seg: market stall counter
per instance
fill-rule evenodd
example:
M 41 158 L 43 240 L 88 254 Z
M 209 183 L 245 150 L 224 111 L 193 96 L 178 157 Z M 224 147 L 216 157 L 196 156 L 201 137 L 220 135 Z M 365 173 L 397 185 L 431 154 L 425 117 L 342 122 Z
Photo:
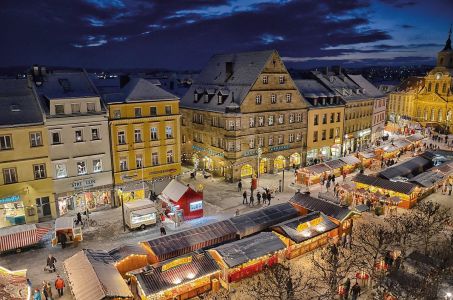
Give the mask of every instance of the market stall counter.
M 7 269 L 0 266 L 0 299 L 11 300 L 27 300 L 31 299 L 31 287 L 27 283 L 27 270 L 20 270 L 12 271 Z

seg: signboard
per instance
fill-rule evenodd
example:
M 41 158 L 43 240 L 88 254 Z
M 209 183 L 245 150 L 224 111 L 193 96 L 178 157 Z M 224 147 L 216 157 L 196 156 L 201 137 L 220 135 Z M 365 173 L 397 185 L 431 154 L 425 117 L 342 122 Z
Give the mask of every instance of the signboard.
M 269 147 L 269 152 L 273 152 L 285 150 L 290 149 L 290 145 L 278 145 L 280 146 Z
M 96 182 L 94 178 L 86 178 L 88 179 L 74 181 L 72 184 L 72 187 L 76 190 L 87 188 L 90 188 L 94 186 L 95 182 Z
M 308 222 L 302 223 L 297 226 L 296 230 L 298 231 L 302 231 L 310 227 L 313 227 L 322 223 L 323 219 L 320 217 L 317 218 Z
M 170 269 L 184 264 L 191 263 L 192 261 L 192 256 L 188 256 L 190 257 L 185 257 L 174 260 L 166 264 L 162 265 L 162 272 L 166 271 Z
M 255 148 L 254 150 L 250 150 L 244 151 L 243 155 L 244 157 L 249 156 L 253 156 L 257 154 L 257 150 Z
M 9 203 L 16 202 L 20 200 L 20 196 L 16 195 L 12 195 L 14 196 L 4 197 L 6 198 L 0 198 L 0 204 L 4 204 Z
M 195 145 L 192 145 L 192 149 L 197 151 L 201 151 L 206 152 L 210 155 L 222 157 L 224 157 L 224 153 L 222 153 L 215 151 L 211 149 L 206 149 L 206 148 Z

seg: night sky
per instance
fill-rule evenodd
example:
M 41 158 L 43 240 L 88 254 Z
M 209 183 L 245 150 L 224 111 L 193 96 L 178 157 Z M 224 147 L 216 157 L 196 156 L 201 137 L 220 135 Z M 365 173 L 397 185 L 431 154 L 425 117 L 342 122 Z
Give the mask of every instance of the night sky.
M 1 27 L 0 66 L 41 64 L 49 66 L 79 66 L 91 68 L 162 68 L 183 70 L 201 68 L 212 54 L 229 52 L 270 49 L 277 49 L 287 64 L 293 67 L 308 67 L 339 64 L 354 66 L 367 65 L 414 64 L 433 63 L 435 54 L 444 46 L 450 25 L 453 21 L 453 0 L 338 0 L 334 1 L 312 0 L 289 1 L 267 0 L 101 0 L 0 0 L 0 23 Z

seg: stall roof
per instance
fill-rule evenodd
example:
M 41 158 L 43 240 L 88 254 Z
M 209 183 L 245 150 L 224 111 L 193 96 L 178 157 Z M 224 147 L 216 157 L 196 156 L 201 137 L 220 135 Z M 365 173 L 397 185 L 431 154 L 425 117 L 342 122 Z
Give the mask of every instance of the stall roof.
M 188 186 L 182 183 L 175 179 L 173 179 L 165 188 L 162 192 L 162 193 L 170 199 L 176 202 L 180 200 L 182 196 L 186 193 L 189 188 Z
M 379 177 L 386 179 L 391 179 L 400 176 L 404 177 L 411 178 L 421 173 L 426 170 L 432 166 L 432 161 L 427 159 L 420 156 L 418 156 L 397 165 L 387 168 L 379 173 L 378 172 Z
M 112 263 L 114 259 L 105 251 L 97 251 L 84 249 L 64 261 L 64 266 L 68 276 L 68 280 L 75 299 L 81 299 L 100 300 L 107 297 L 112 298 L 123 298 L 132 299 L 133 296 L 127 285 L 116 268 Z
M 453 171 L 453 161 L 447 161 L 449 162 L 444 162 L 444 163 L 431 169 L 432 170 L 437 170 L 445 174 L 446 175 L 450 175 Z
M 376 177 L 369 176 L 362 174 L 357 174 L 352 180 L 352 181 L 373 186 L 386 190 L 390 190 L 396 192 L 404 194 L 409 195 L 413 192 L 416 187 L 417 186 L 411 183 L 401 182 L 396 182 Z
M 429 170 L 427 171 L 422 173 L 412 178 L 410 181 L 411 182 L 427 188 L 431 187 L 441 180 L 445 179 L 445 175 L 440 172 L 433 170 Z
M 423 139 L 424 137 L 420 134 L 417 133 L 407 137 L 406 139 L 411 142 L 415 142 Z
M 0 229 L 0 236 L 4 236 L 11 235 L 19 233 L 33 231 L 37 229 L 36 225 L 34 224 L 22 224 L 24 225 L 19 225 L 1 228 Z
M 72 217 L 60 217 L 55 220 L 55 228 L 58 229 L 62 229 L 73 228 L 74 226 L 74 218 Z
M 202 248 L 215 245 L 224 242 L 236 240 L 236 229 L 233 225 L 230 220 L 224 220 L 195 228 L 164 236 L 145 242 L 152 250 L 155 255 L 161 260 L 169 259 Z
M 339 159 L 335 159 L 337 160 L 333 160 L 325 162 L 326 165 L 332 169 L 337 169 L 342 167 L 347 164 L 345 163 L 341 160 Z
M 277 224 L 281 222 L 295 217 L 299 215 L 297 210 L 289 203 L 282 203 L 261 209 L 245 214 L 231 218 L 230 220 L 233 224 L 241 238 L 247 236 L 251 235 L 266 229 L 273 225 Z
M 322 174 L 324 172 L 328 172 L 331 170 L 326 164 L 322 163 L 320 164 L 318 164 L 307 167 L 305 167 L 305 171 L 306 170 L 310 173 L 318 174 Z
M 339 159 L 345 163 L 345 164 L 350 165 L 354 165 L 360 163 L 360 160 L 356 157 L 352 155 L 348 155 L 350 156 L 346 156 Z
M 355 210 L 361 213 L 364 212 L 371 210 L 369 209 L 371 208 L 367 205 L 365 204 L 361 204 L 356 206 L 355 205 L 354 210 Z
M 271 232 L 263 232 L 256 235 L 217 247 L 213 249 L 219 253 L 225 263 L 231 268 L 241 265 L 253 259 L 259 258 L 263 256 L 286 248 L 286 246 L 278 236 Z
M 139 282 L 141 287 L 146 295 L 152 295 L 175 287 L 198 278 L 214 273 L 220 270 L 218 265 L 207 252 L 194 252 L 189 255 L 185 255 L 174 259 L 165 261 L 156 265 L 146 267 L 144 270 L 134 274 Z M 165 265 L 169 266 L 168 264 L 176 261 L 179 260 L 183 263 L 178 264 L 165 270 Z M 183 260 L 187 260 L 186 264 Z M 189 262 L 188 257 L 191 257 Z
M 107 253 L 117 262 L 131 255 L 147 255 L 147 253 L 145 249 L 139 244 L 132 244 L 128 245 L 124 245 L 119 247 L 114 248 Z
M 405 139 L 401 139 L 394 141 L 393 145 L 394 144 L 395 146 L 400 148 L 405 147 L 411 144 L 411 142 Z
M 360 155 L 367 159 L 376 157 L 376 154 L 373 152 L 359 152 Z
M 385 152 L 394 152 L 399 150 L 399 147 L 391 145 L 383 145 L 385 146 L 381 146 L 376 149 L 379 149 Z
M 297 243 L 300 243 L 313 238 L 317 236 L 330 231 L 338 227 L 338 225 L 331 221 L 327 216 L 322 213 L 318 212 L 312 212 L 305 216 L 289 220 L 273 227 L 279 227 L 284 233 L 289 238 Z M 302 229 L 298 230 L 299 226 L 303 224 L 308 224 Z M 316 224 L 309 224 L 315 220 L 317 220 Z
M 312 212 L 321 212 L 328 216 L 329 216 L 337 220 L 341 221 L 348 217 L 353 212 L 347 208 L 338 205 L 327 201 L 312 197 L 308 195 L 297 192 L 289 201 L 292 204 L 301 206 L 307 209 Z
M 142 200 L 138 200 L 130 202 L 126 202 L 124 203 L 125 207 L 126 207 L 132 210 L 132 209 L 139 208 L 146 206 L 152 205 L 155 203 L 148 199 L 140 199 Z

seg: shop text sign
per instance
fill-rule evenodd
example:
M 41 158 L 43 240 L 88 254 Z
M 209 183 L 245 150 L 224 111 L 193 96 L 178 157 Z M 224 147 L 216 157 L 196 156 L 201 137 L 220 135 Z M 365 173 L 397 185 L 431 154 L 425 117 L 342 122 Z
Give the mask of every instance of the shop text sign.
M 75 181 L 72 183 L 72 187 L 76 190 L 85 188 L 89 188 L 93 187 L 95 183 L 95 179 L 93 178 L 89 178 L 84 180 L 79 180 Z
M 258 153 L 256 149 L 254 150 L 250 150 L 244 151 L 243 156 L 253 156 L 258 154 L 256 153 Z
M 0 204 L 4 204 L 9 203 L 16 202 L 20 200 L 20 196 L 16 195 L 12 195 L 14 196 L 4 197 L 6 198 L 0 198 Z
M 210 155 L 222 157 L 224 157 L 224 154 L 219 152 L 217 152 L 211 149 L 207 149 L 196 145 L 192 145 L 192 149 L 197 151 L 201 151 L 206 152 Z
M 166 271 L 170 269 L 184 264 L 191 263 L 192 261 L 192 256 L 188 256 L 190 257 L 186 257 L 174 260 L 169 263 L 166 264 L 162 266 L 162 272 Z
M 269 147 L 269 152 L 273 152 L 285 150 L 290 149 L 290 145 L 278 145 L 280 146 Z

